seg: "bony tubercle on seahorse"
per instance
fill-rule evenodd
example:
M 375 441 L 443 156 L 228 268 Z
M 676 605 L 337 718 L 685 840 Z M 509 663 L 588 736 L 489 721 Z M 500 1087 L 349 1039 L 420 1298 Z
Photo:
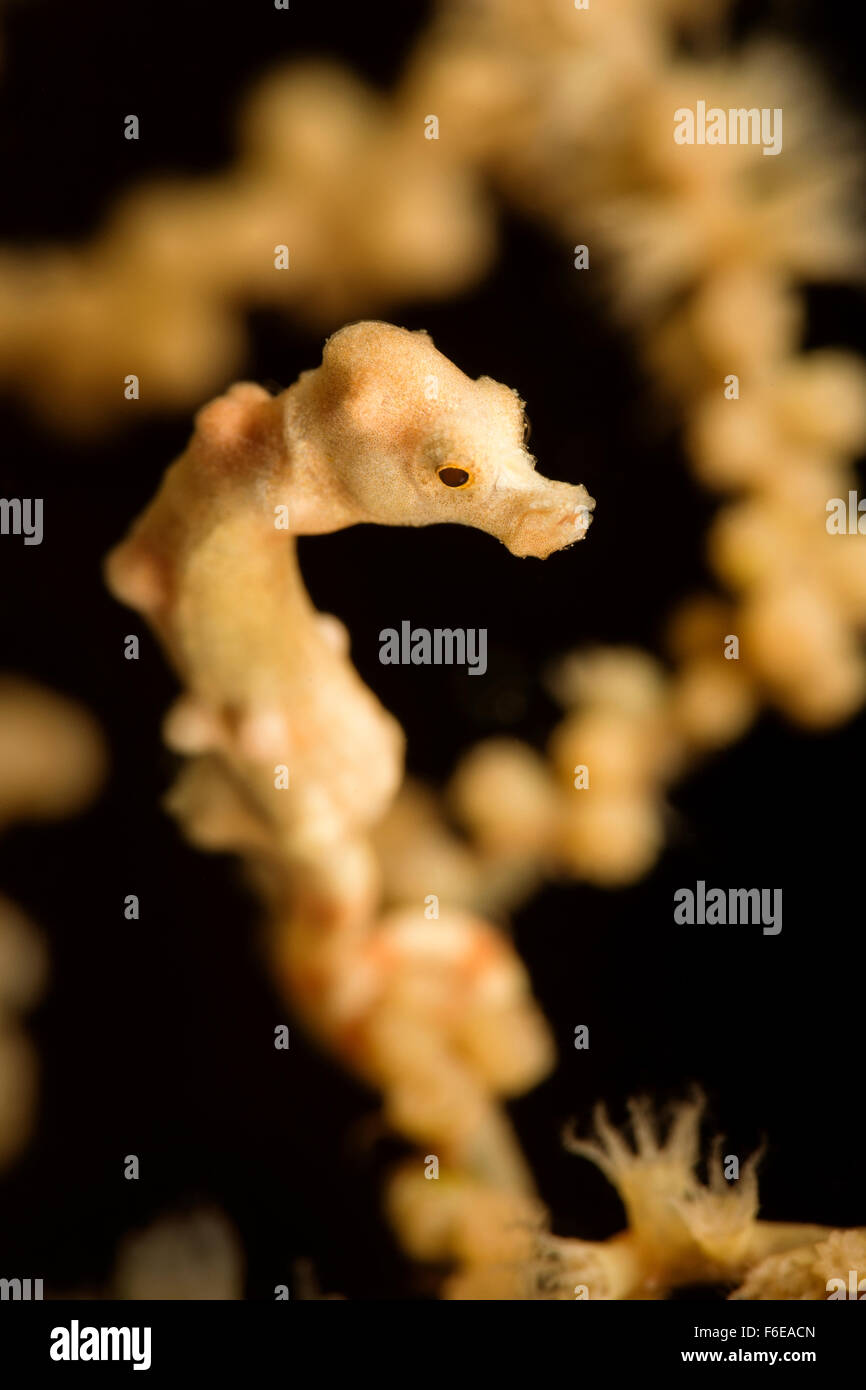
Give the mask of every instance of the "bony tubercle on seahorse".
M 167 719 L 166 739 L 176 750 L 203 759 L 215 754 L 228 761 L 259 808 L 284 834 L 283 851 L 322 863 L 336 844 L 350 845 L 381 817 L 396 790 L 402 772 L 403 732 L 359 679 L 349 659 L 347 634 L 337 619 L 313 610 L 290 543 L 295 536 L 331 532 L 361 522 L 408 526 L 450 522 L 479 528 L 502 540 L 515 555 L 545 557 L 585 536 L 594 504 L 584 488 L 542 478 L 525 446 L 524 406 L 515 391 L 486 377 L 472 381 L 437 350 L 428 335 L 379 322 L 360 322 L 340 329 L 326 343 L 321 364 L 275 398 L 255 384 L 240 383 L 199 411 L 189 447 L 169 470 L 155 499 L 107 561 L 107 578 L 114 595 L 148 616 L 187 689 Z M 192 784 L 213 774 L 203 764 L 188 771 L 186 807 L 203 801 Z M 290 795 L 274 796 L 275 766 L 290 769 Z

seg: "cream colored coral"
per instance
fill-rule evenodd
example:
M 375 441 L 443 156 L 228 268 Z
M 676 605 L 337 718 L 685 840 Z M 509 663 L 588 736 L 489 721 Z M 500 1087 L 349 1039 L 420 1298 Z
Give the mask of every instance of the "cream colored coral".
M 33 1006 L 41 991 L 47 974 L 46 952 L 43 944 L 22 912 L 9 900 L 0 895 L 0 1008 L 21 1011 Z
M 703 481 L 758 497 L 760 520 L 746 506 L 720 518 L 709 552 L 721 578 L 744 597 L 724 630 L 753 637 L 747 669 L 702 664 L 677 674 L 671 687 L 673 721 L 689 746 L 712 748 L 738 737 L 765 699 L 809 726 L 836 723 L 854 711 L 866 695 L 860 655 L 866 563 L 863 538 L 826 536 L 824 503 L 857 486 L 849 461 L 864 445 L 864 364 L 849 354 L 827 350 L 797 355 L 805 316 L 797 280 L 858 276 L 863 236 L 853 221 L 851 190 L 855 181 L 854 140 L 801 56 L 786 47 L 761 43 L 731 57 L 689 62 L 674 56 L 678 10 L 633 0 L 576 13 L 554 3 L 513 0 L 505 6 L 489 2 L 448 7 L 441 33 L 497 85 L 501 106 L 481 156 L 511 197 L 564 233 L 614 255 L 610 286 L 619 308 L 635 327 L 658 386 L 677 395 L 696 472 Z M 784 110 L 784 152 L 770 160 L 752 145 L 678 146 L 672 138 L 672 112 L 699 99 L 722 108 L 749 106 L 757 89 L 763 104 Z M 433 40 L 429 47 L 429 74 L 455 131 L 471 128 L 476 95 L 465 81 L 448 92 L 443 59 Z M 785 640 L 774 640 L 771 615 L 794 566 L 800 598 L 787 614 Z M 639 852 L 637 834 L 631 874 L 642 872 L 654 854 Z M 578 824 L 576 871 L 581 873 L 584 811 L 575 808 Z M 739 399 L 726 399 L 723 388 L 730 372 L 740 377 Z M 636 806 L 609 820 L 638 827 Z M 825 619 L 832 635 L 822 644 L 817 628 Z M 766 584 L 771 600 L 749 591 Z
M 92 716 L 76 703 L 23 677 L 6 675 L 0 679 L 0 832 L 14 822 L 61 818 L 81 810 L 96 793 L 104 774 L 106 758 L 102 737 Z M 47 974 L 47 954 L 37 930 L 16 906 L 0 894 L 0 1167 L 15 1157 L 28 1138 L 35 1112 L 38 1065 L 35 1049 L 21 1027 L 20 1016 L 37 1001 Z
M 699 1098 L 675 1106 L 667 1133 L 662 1139 L 653 1109 L 646 1100 L 630 1101 L 629 1110 L 635 1145 L 631 1146 L 611 1124 L 603 1106 L 596 1107 L 595 1139 L 567 1138 L 567 1148 L 597 1164 L 616 1188 L 626 1209 L 627 1230 L 603 1242 L 556 1241 L 553 1249 L 561 1268 L 558 1278 L 564 1297 L 573 1297 L 572 1285 L 585 1285 L 590 1299 L 656 1299 L 678 1286 L 697 1284 L 734 1284 L 749 1270 L 774 1256 L 790 1261 L 792 1252 L 827 1238 L 831 1232 L 821 1227 L 759 1221 L 756 1168 L 759 1154 L 743 1161 L 737 1178 L 729 1183 L 723 1175 L 721 1158 L 722 1140 L 715 1140 L 708 1162 L 709 1185 L 703 1184 L 694 1172 L 700 1156 L 699 1130 L 703 1101 Z
M 391 807 L 372 834 L 386 902 L 393 907 L 426 899 L 433 890 L 440 903 L 499 919 L 532 894 L 542 881 L 548 863 L 545 850 L 549 824 L 537 800 L 524 801 L 527 789 L 521 777 L 529 769 L 529 791 L 556 803 L 555 793 L 541 759 L 519 743 L 519 763 L 509 760 L 503 770 L 489 744 L 480 744 L 473 751 L 489 770 L 500 795 L 494 796 L 487 782 L 470 770 L 470 797 L 475 799 L 480 820 L 471 829 L 480 838 L 469 840 L 443 819 L 441 801 L 431 790 L 410 778 L 402 786 Z M 448 790 L 458 818 L 466 808 L 457 780 Z M 498 815 L 489 814 L 495 803 Z M 465 811 L 471 823 L 472 811 Z
M 556 695 L 571 707 L 550 738 L 547 761 L 516 741 L 492 740 L 470 751 L 457 766 L 448 794 L 476 847 L 478 873 L 496 882 L 505 864 L 535 860 L 549 872 L 568 874 L 610 887 L 636 879 L 652 865 L 664 842 L 662 788 L 681 764 L 682 748 L 668 717 L 666 678 L 660 665 L 634 649 L 602 649 L 566 658 L 550 676 Z M 514 878 L 515 898 L 522 885 Z
M 780 1253 L 769 1255 L 754 1266 L 740 1285 L 731 1295 L 732 1300 L 825 1300 L 834 1293 L 838 1296 L 851 1297 L 853 1292 L 859 1301 L 863 1299 L 866 1282 L 866 1230 L 833 1231 L 826 1238 Z
M 14 1020 L 3 1018 L 0 1022 L 0 1166 L 4 1166 L 18 1154 L 28 1139 L 33 1123 L 37 1095 L 38 1063 L 33 1045 Z
M 221 1211 L 200 1208 L 188 1215 L 163 1217 L 144 1230 L 127 1236 L 118 1252 L 110 1296 L 123 1300 L 237 1300 L 243 1297 L 244 1261 L 236 1231 Z
M 37 930 L 15 905 L 0 895 L 0 1167 L 16 1155 L 26 1141 L 32 1124 L 35 1106 L 38 1065 L 34 1047 L 21 1026 L 20 1017 L 37 1002 L 47 975 L 47 953 Z
M 0 828 L 13 821 L 61 818 L 76 813 L 92 798 L 105 771 L 105 756 L 102 738 L 92 717 L 78 705 L 24 677 L 5 675 L 0 680 Z
M 492 256 L 493 236 L 486 204 L 471 170 L 425 140 L 423 122 L 413 130 L 384 99 L 346 73 L 325 63 L 277 69 L 254 89 L 240 115 L 240 157 L 228 171 L 196 182 L 149 182 L 125 194 L 90 244 L 81 249 L 6 250 L 0 256 L 0 374 L 30 400 L 42 417 L 65 431 L 98 431 L 125 413 L 187 407 L 236 373 L 244 352 L 243 310 L 251 304 L 276 304 L 319 324 L 333 323 L 398 299 L 451 294 L 480 273 Z M 128 373 L 139 378 L 140 394 L 133 404 L 123 394 Z

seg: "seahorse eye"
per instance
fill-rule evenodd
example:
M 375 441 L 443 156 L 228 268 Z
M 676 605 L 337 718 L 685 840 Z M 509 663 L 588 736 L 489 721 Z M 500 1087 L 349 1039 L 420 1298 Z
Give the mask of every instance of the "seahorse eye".
M 453 464 L 444 464 L 437 469 L 437 474 L 441 482 L 449 488 L 463 488 L 470 482 L 470 475 L 467 470 Z

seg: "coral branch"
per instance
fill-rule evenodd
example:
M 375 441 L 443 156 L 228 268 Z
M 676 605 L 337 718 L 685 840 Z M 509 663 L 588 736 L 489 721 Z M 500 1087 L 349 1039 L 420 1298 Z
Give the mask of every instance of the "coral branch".
M 709 1185 L 702 1183 L 695 1172 L 700 1156 L 700 1125 L 704 1102 L 698 1095 L 674 1108 L 666 1137 L 662 1141 L 655 1115 L 646 1099 L 634 1100 L 628 1104 L 634 1147 L 611 1124 L 602 1105 L 595 1110 L 595 1138 L 579 1139 L 572 1133 L 566 1137 L 567 1148 L 597 1164 L 616 1188 L 626 1209 L 627 1229 L 604 1242 L 555 1241 L 547 1250 L 561 1266 L 556 1281 L 562 1297 L 572 1297 L 573 1285 L 583 1285 L 594 1299 L 658 1299 L 677 1286 L 705 1283 L 731 1286 L 745 1280 L 735 1297 L 826 1297 L 826 1288 L 793 1271 L 818 1271 L 841 1240 L 862 1253 L 866 1232 L 833 1233 L 829 1227 L 759 1221 L 757 1171 L 760 1151 L 746 1160 L 731 1183 L 723 1175 L 721 1138 L 714 1140 L 707 1166 Z M 786 1290 L 797 1281 L 807 1291 L 793 1296 Z

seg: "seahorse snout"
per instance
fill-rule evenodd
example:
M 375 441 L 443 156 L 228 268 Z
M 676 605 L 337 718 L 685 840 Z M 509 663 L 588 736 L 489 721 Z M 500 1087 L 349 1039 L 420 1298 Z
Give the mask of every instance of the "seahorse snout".
M 547 558 L 550 554 L 568 547 L 584 537 L 592 520 L 592 513 L 595 503 L 584 487 L 549 482 L 539 500 L 532 500 L 513 525 L 500 537 L 513 555 L 523 557 Z

